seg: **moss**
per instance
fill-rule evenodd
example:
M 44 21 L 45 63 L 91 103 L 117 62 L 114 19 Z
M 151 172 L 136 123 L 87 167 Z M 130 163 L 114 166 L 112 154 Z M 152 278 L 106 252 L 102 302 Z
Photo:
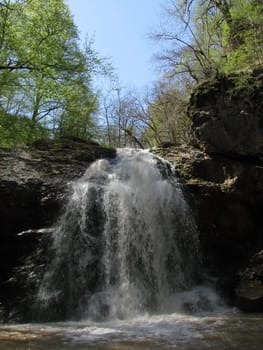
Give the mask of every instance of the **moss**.
M 237 101 L 250 109 L 250 106 L 255 106 L 262 105 L 263 97 L 263 67 L 260 67 L 251 72 L 246 71 L 238 74 L 222 75 L 222 74 L 208 81 L 202 83 L 194 89 L 190 97 L 187 109 L 188 116 L 193 120 L 197 118 L 201 117 L 200 111 L 202 111 L 202 119 L 205 118 L 209 118 L 213 115 L 212 111 L 215 111 L 215 106 L 218 105 L 218 101 L 222 101 L 225 106 L 235 105 Z
M 191 171 L 189 167 L 190 166 L 185 163 L 177 163 L 175 168 L 180 177 L 181 178 L 185 179 L 189 179 L 191 176 Z

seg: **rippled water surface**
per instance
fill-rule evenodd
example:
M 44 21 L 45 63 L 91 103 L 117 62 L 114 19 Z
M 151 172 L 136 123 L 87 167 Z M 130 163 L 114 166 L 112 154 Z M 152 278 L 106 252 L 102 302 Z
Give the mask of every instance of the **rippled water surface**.
M 0 325 L 0 350 L 37 350 L 48 349 L 53 350 L 57 349 L 61 350 L 74 349 L 82 350 L 86 349 L 109 350 L 158 349 L 162 350 L 171 349 L 189 350 L 196 349 L 237 349 L 241 350 L 262 349 L 263 339 L 263 314 L 250 315 L 232 311 L 204 315 L 192 316 L 179 314 L 148 316 L 122 321 L 114 321 L 102 323 L 94 323 L 89 321 L 45 324 L 5 325 Z

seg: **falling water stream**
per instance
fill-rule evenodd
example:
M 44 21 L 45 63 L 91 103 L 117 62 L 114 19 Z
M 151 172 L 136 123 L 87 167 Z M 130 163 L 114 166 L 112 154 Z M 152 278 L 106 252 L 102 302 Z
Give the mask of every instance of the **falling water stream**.
M 145 151 L 125 149 L 118 151 L 116 159 L 111 160 L 101 159 L 92 164 L 81 178 L 72 184 L 72 190 L 62 215 L 53 232 L 52 256 L 40 284 L 32 306 L 32 319 L 36 321 L 32 324 L 6 325 L 0 326 L 0 350 L 59 349 L 95 349 L 100 350 L 163 349 L 260 349 L 263 341 L 263 315 L 243 315 L 239 312 L 225 307 L 202 271 L 202 261 L 199 250 L 198 232 L 183 193 L 182 188 L 169 164 Z

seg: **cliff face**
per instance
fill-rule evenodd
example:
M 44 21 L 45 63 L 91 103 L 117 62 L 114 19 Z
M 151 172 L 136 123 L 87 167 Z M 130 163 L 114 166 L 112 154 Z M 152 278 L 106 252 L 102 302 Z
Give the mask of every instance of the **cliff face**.
M 222 77 L 202 84 L 193 93 L 190 100 L 188 110 L 192 123 L 193 146 L 183 146 L 157 150 L 157 152 L 170 161 L 176 168 L 189 193 L 189 200 L 194 211 L 199 229 L 205 264 L 213 275 L 219 278 L 219 287 L 229 295 L 237 304 L 241 308 L 246 310 L 263 311 L 263 280 L 261 270 L 263 271 L 263 263 L 252 264 L 255 259 L 251 257 L 263 249 L 262 221 L 263 205 L 263 69 L 259 69 L 248 75 Z
M 218 285 L 223 292 L 227 292 L 228 296 L 234 298 L 234 290 L 238 282 L 238 273 L 244 269 L 252 255 L 263 248 L 262 226 L 261 222 L 263 209 L 263 169 L 260 160 L 242 159 L 237 159 L 223 155 L 216 155 L 208 154 L 196 148 L 185 146 L 180 146 L 156 150 L 160 155 L 171 162 L 175 167 L 188 194 L 188 199 L 194 213 L 199 230 L 204 263 L 211 275 L 219 278 Z

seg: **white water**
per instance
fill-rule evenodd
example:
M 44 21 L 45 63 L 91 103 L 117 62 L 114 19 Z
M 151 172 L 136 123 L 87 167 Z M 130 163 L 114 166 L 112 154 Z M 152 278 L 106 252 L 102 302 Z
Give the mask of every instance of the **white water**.
M 37 320 L 50 321 L 63 318 L 66 322 L 44 323 L 0 327 L 0 350 L 58 349 L 63 350 L 73 349 L 120 350 L 159 349 L 164 350 L 177 348 L 181 350 L 208 349 L 237 349 L 241 350 L 254 349 L 261 349 L 263 338 L 263 315 L 243 315 L 225 307 L 211 286 L 206 285 L 202 277 L 198 243 L 198 235 L 181 187 L 168 165 L 147 152 L 131 150 L 120 150 L 115 160 L 99 160 L 88 169 L 82 178 L 72 184 L 72 192 L 61 218 L 54 233 L 53 256 L 39 289 L 33 309 Z M 203 285 L 196 284 L 203 280 Z
M 263 314 L 246 315 L 236 312 L 221 312 L 201 314 L 197 315 L 175 314 L 154 315 L 150 317 L 140 317 L 122 321 L 118 320 L 98 323 L 88 321 L 46 324 L 8 325 L 0 325 L 0 350 L 67 350 L 71 349 L 80 350 L 170 350 L 202 350 L 206 349 L 221 350 L 261 350 L 263 341 Z
M 213 308 L 213 303 L 200 291 L 192 298 L 181 292 L 192 289 L 200 276 L 200 264 L 198 234 L 188 206 L 183 195 L 182 189 L 169 165 L 145 151 L 127 150 L 119 150 L 116 160 L 100 160 L 91 165 L 81 179 L 72 184 L 72 193 L 54 235 L 54 256 L 42 281 L 35 303 L 37 315 L 42 319 L 73 319 L 110 320 L 131 318 L 150 313 L 158 313 L 180 311 L 195 311 Z

